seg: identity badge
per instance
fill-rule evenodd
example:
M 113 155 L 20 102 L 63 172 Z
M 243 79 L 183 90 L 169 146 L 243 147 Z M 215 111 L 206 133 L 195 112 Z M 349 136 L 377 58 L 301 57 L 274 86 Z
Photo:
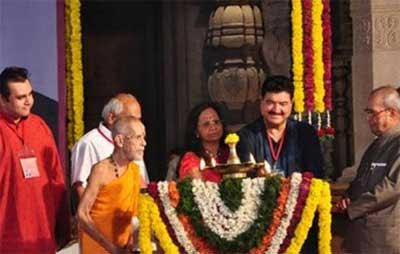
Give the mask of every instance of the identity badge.
M 26 179 L 38 177 L 40 176 L 38 166 L 37 159 L 33 151 L 33 150 L 30 149 L 26 147 L 24 147 L 24 148 L 20 153 L 19 158 L 23 172 L 23 174 Z

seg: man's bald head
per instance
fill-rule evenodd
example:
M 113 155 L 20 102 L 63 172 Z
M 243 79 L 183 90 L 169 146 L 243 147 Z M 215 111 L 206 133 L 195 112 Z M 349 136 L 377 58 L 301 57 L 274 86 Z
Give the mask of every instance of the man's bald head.
M 133 95 L 126 93 L 120 93 L 113 97 L 104 107 L 102 113 L 102 117 L 106 125 L 111 128 L 117 118 L 125 116 L 131 116 L 136 118 L 141 119 L 141 108 L 139 103 L 137 99 Z
M 380 87 L 375 89 L 370 93 L 369 100 L 376 100 L 379 104 L 380 102 L 382 106 L 386 108 L 390 108 L 400 112 L 400 96 L 398 92 L 395 87 L 389 86 L 382 86 Z
M 115 151 L 113 152 L 122 153 L 129 160 L 143 160 L 143 157 L 146 144 L 146 134 L 145 127 L 141 121 L 137 118 L 130 116 L 124 116 L 117 119 L 114 124 L 112 128 L 112 134 L 115 146 Z
M 388 86 L 382 86 L 372 91 L 368 99 L 368 104 L 365 110 L 367 120 L 371 130 L 373 134 L 377 136 L 381 136 L 400 124 L 400 97 L 397 91 L 394 87 Z

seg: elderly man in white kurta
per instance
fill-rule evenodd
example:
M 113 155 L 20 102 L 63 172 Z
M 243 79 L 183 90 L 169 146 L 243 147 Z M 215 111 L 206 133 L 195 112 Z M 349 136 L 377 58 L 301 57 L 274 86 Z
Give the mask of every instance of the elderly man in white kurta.
M 71 183 L 79 198 L 81 197 L 87 184 L 87 180 L 93 165 L 98 162 L 110 156 L 114 150 L 114 146 L 110 129 L 118 117 L 127 116 L 132 116 L 138 119 L 141 119 L 141 108 L 139 103 L 133 95 L 121 93 L 112 98 L 104 107 L 102 113 L 103 122 L 100 122 L 98 127 L 85 134 L 73 147 L 71 157 Z M 139 161 L 134 161 L 139 165 L 142 182 L 142 187 L 146 186 L 149 182 L 148 174 L 143 160 Z

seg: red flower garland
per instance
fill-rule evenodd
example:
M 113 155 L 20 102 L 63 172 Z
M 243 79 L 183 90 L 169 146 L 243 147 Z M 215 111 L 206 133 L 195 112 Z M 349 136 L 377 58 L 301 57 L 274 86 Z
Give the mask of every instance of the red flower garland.
M 148 186 L 147 188 L 148 192 L 152 198 L 153 198 L 159 209 L 160 215 L 161 218 L 165 225 L 170 236 L 173 241 L 174 244 L 179 248 L 179 252 L 181 253 L 185 253 L 183 246 L 181 246 L 169 221 L 166 215 L 165 216 L 165 211 L 163 206 L 159 197 L 158 187 L 156 182 L 151 182 Z
M 301 218 L 303 210 L 305 206 L 306 200 L 307 199 L 311 183 L 312 177 L 312 173 L 303 173 L 303 176 L 300 188 L 296 206 L 289 226 L 287 230 L 287 234 L 283 242 L 280 247 L 279 252 L 280 254 L 284 253 L 289 246 L 292 239 L 294 235 L 294 232 Z
M 327 110 L 331 111 L 333 107 L 332 102 L 332 84 L 331 79 L 332 49 L 332 45 L 331 38 L 332 34 L 331 29 L 331 17 L 330 0 L 323 0 L 323 7 L 324 5 L 322 17 L 323 35 L 323 52 L 324 72 L 325 94 L 324 100 L 326 109 Z
M 305 101 L 305 106 L 308 111 L 313 111 L 314 107 L 314 85 L 313 64 L 314 60 L 313 57 L 314 53 L 313 51 L 312 28 L 312 0 L 302 0 L 303 18 L 303 44 L 304 66 L 304 80 L 303 78 L 304 83 Z

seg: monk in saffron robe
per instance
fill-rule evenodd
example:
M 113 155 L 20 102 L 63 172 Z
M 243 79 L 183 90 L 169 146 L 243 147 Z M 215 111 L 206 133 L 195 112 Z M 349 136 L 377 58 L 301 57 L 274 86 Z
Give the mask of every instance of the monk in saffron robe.
M 110 157 L 95 164 L 91 171 L 89 178 L 88 185 L 84 192 L 78 208 L 78 217 L 82 231 L 80 237 L 80 250 L 82 254 L 97 254 L 110 253 L 114 254 L 125 253 L 129 253 L 129 245 L 132 231 L 131 220 L 137 213 L 138 201 L 140 190 L 140 175 L 138 165 L 133 162 L 135 160 L 143 160 L 143 156 L 146 143 L 145 138 L 145 127 L 139 119 L 132 117 L 122 117 L 115 122 L 112 130 L 112 134 L 115 147 L 113 153 Z
M 25 68 L 13 67 L 7 67 L 0 75 L 0 183 L 0 253 L 15 254 L 54 254 L 56 250 L 62 243 L 56 243 L 57 237 L 63 237 L 66 242 L 70 235 L 68 207 L 64 174 L 52 133 L 44 121 L 38 116 L 30 113 L 34 100 L 32 94 L 32 87 L 28 78 L 28 72 Z

